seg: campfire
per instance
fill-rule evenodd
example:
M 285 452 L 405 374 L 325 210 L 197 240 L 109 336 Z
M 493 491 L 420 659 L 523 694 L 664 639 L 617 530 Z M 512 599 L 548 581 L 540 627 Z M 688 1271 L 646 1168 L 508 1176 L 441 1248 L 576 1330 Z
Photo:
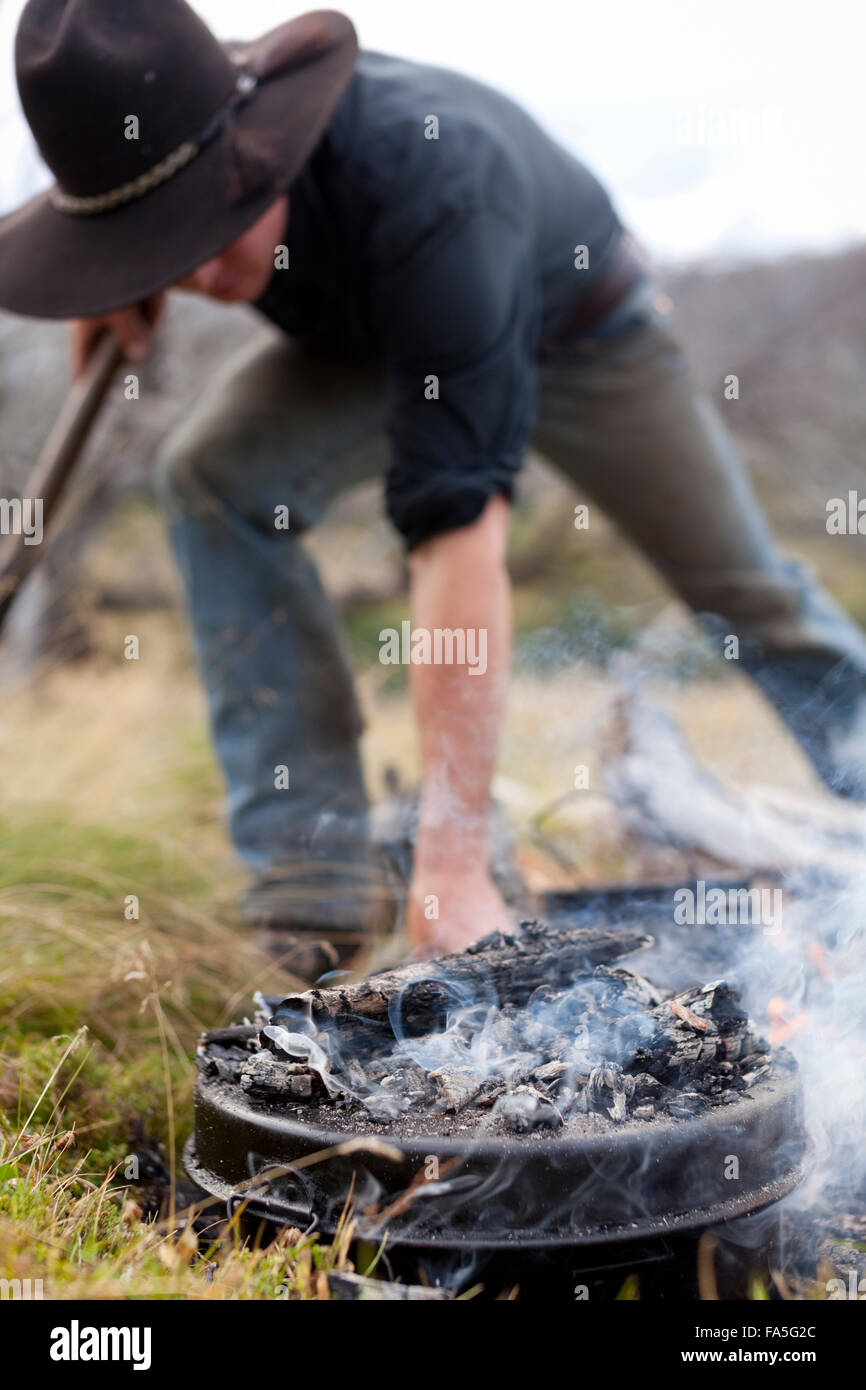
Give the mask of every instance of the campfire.
M 493 934 L 460 954 L 385 971 L 363 980 L 288 996 L 263 1011 L 255 1024 L 206 1035 L 199 1053 L 196 1135 L 186 1157 L 191 1173 L 211 1193 L 238 1192 L 269 1216 L 333 1229 L 348 1198 L 363 1215 L 367 1231 L 416 1245 L 513 1242 L 593 1243 L 700 1226 L 765 1206 L 795 1185 L 803 1147 L 796 1068 L 791 1057 L 759 1036 L 730 985 L 719 979 L 668 995 L 621 961 L 653 944 L 650 937 L 633 931 L 585 928 L 560 931 L 533 921 L 513 936 Z
M 301 1101 L 365 1116 L 399 1132 L 402 1117 L 424 1115 L 432 1131 L 448 1133 L 453 1127 L 445 1117 L 461 1114 L 489 1132 L 528 1133 L 584 1124 L 588 1114 L 613 1124 L 665 1115 L 685 1118 L 733 1101 L 772 1068 L 769 1044 L 755 1035 L 734 991 L 721 980 L 663 999 L 646 978 L 613 962 L 650 944 L 649 937 L 603 931 L 554 932 L 530 922 L 518 937 L 490 936 L 460 955 L 384 973 L 352 986 L 312 991 L 284 999 L 261 1029 L 258 1049 L 240 1063 L 234 1079 L 253 1096 Z

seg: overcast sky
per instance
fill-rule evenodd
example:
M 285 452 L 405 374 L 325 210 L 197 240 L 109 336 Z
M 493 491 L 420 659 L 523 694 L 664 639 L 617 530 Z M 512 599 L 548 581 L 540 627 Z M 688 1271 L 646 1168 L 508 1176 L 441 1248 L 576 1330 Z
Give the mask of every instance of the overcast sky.
M 365 46 L 460 68 L 499 86 L 523 101 L 545 125 L 603 175 L 628 222 L 656 255 L 666 258 L 762 256 L 803 249 L 828 249 L 866 236 L 863 141 L 865 8 L 861 0 L 728 0 L 713 5 L 706 0 L 539 0 L 356 0 L 345 3 Z M 0 91 L 0 210 L 7 210 L 46 182 L 18 109 L 11 64 L 12 39 L 23 0 L 0 0 L 0 52 L 3 64 Z M 200 0 L 195 6 L 221 37 L 249 38 L 301 10 L 274 0 Z

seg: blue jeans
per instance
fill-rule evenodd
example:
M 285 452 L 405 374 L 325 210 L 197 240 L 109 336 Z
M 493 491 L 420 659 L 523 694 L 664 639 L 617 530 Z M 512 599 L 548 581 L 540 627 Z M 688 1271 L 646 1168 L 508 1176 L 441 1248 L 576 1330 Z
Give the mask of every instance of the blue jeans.
M 160 489 L 188 599 L 217 751 L 227 781 L 230 829 L 239 854 L 260 877 L 290 882 L 306 921 L 339 922 L 372 872 L 365 795 L 358 746 L 362 723 L 336 615 L 301 540 L 340 493 L 365 479 L 382 478 L 388 466 L 384 377 L 379 367 L 314 359 L 269 328 L 219 379 L 162 449 Z M 560 349 L 539 367 L 539 403 L 535 447 L 585 491 L 649 557 L 711 632 L 739 634 L 743 663 L 772 700 L 829 784 L 861 796 L 866 780 L 833 750 L 852 734 L 866 687 L 866 637 L 805 570 L 780 555 L 728 435 L 691 378 L 679 344 L 649 285 L 634 292 L 594 331 Z M 275 508 L 289 508 L 290 529 L 275 527 Z M 279 785 L 279 768 L 288 768 L 289 789 Z

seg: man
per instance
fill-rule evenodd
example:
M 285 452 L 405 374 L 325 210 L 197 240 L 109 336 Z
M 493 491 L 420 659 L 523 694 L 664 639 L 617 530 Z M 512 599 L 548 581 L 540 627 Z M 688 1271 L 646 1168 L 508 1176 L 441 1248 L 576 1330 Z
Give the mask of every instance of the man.
M 388 514 L 409 546 L 413 628 L 485 636 L 485 671 L 441 660 L 410 667 L 422 760 L 419 824 L 406 921 L 419 953 L 458 948 L 510 919 L 488 872 L 487 812 L 509 666 L 508 501 L 530 440 L 595 499 L 646 552 L 711 630 L 739 634 L 742 657 L 832 786 L 860 794 L 841 751 L 856 718 L 866 665 L 864 636 L 804 573 L 778 556 L 755 498 L 721 427 L 692 384 L 677 343 L 606 194 L 594 177 L 503 96 L 457 74 L 358 50 L 350 21 L 332 11 L 302 15 L 249 46 L 224 50 L 180 0 L 30 0 L 20 24 L 15 57 L 23 107 L 57 185 L 0 224 L 0 304 L 26 314 L 73 318 L 78 366 L 107 324 L 136 362 L 146 354 L 162 291 L 175 286 L 227 302 L 249 302 L 274 326 L 197 401 L 164 451 L 158 476 L 190 605 L 236 846 L 256 875 L 246 908 L 279 951 L 324 942 L 316 960 L 346 958 L 375 914 L 377 893 L 358 750 L 361 723 L 334 616 L 299 538 L 345 487 L 383 475 Z

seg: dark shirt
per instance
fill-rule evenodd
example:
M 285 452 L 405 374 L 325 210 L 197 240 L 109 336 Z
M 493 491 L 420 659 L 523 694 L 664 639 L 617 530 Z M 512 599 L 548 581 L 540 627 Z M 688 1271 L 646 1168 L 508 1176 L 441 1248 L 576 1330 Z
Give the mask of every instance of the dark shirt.
M 384 361 L 389 381 L 388 429 L 394 452 L 385 487 L 388 514 L 411 548 L 429 536 L 474 522 L 494 492 L 509 497 L 533 428 L 538 354 L 542 343 L 595 282 L 618 237 L 620 225 L 606 193 L 591 173 L 540 129 L 521 108 L 501 94 L 460 74 L 365 51 L 322 142 L 290 190 L 289 268 L 277 271 L 256 308 L 314 352 Z M 588 247 L 588 269 L 575 268 L 575 247 Z M 438 117 L 438 139 L 425 138 L 430 116 Z M 438 399 L 428 399 L 431 389 L 429 377 L 438 377 Z

